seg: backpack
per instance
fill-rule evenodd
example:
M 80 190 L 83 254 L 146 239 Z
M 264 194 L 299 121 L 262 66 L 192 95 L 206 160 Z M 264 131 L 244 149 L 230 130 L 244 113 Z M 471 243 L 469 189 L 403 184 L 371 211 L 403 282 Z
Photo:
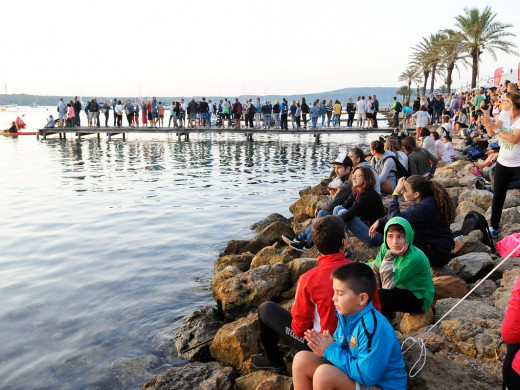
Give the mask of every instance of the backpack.
M 236 110 L 235 114 L 240 115 L 242 114 L 242 105 L 240 103 L 236 103 Z
M 394 160 L 396 166 L 396 170 L 392 171 L 396 173 L 396 180 L 398 180 L 402 177 L 408 178 L 407 177 L 409 176 L 409 172 L 395 156 L 388 156 L 383 159 L 382 165 L 383 164 L 384 166 L 385 161 L 389 159 L 390 158 Z
M 288 105 L 286 104 L 282 104 L 282 112 L 283 114 L 287 114 L 288 112 Z
M 254 103 L 250 103 L 249 109 L 249 113 L 250 115 L 254 115 L 256 112 L 256 107 L 252 104 Z
M 477 146 L 475 146 L 475 147 L 469 150 L 466 155 L 466 159 L 472 161 L 476 160 L 485 155 L 485 150 L 483 150 Z
M 461 230 L 457 231 L 453 233 L 454 239 L 455 240 L 467 235 L 471 232 L 475 230 L 480 230 L 483 234 L 482 242 L 491 248 L 492 253 L 496 253 L 495 244 L 492 236 L 490 232 L 488 223 L 483 215 L 475 211 L 469 211 L 465 217 L 462 225 Z
M 224 104 L 222 109 L 222 113 L 224 114 L 228 114 L 229 112 L 227 104 Z
M 399 113 L 401 112 L 403 107 L 401 103 L 398 100 L 395 107 L 396 112 Z

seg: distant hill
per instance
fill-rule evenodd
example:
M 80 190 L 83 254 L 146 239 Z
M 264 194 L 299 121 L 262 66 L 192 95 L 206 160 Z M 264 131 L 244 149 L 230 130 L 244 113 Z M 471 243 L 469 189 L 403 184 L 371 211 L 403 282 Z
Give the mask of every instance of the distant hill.
M 314 99 L 325 100 L 339 100 L 342 104 L 346 104 L 349 97 L 356 101 L 358 96 L 376 95 L 382 107 L 389 105 L 392 101 L 392 97 L 395 96 L 398 87 L 361 87 L 357 88 L 345 88 L 332 91 L 301 94 L 285 95 L 250 95 L 228 96 L 204 96 L 208 99 L 215 101 L 226 98 L 233 100 L 238 97 L 241 102 L 248 98 L 256 99 L 259 96 L 262 102 L 268 100 L 273 102 L 277 99 L 281 100 L 283 96 L 290 102 L 305 97 L 308 102 L 312 102 Z M 57 105 L 60 97 L 64 97 L 65 101 L 73 100 L 73 96 L 47 96 L 20 94 L 9 94 L 7 100 L 11 103 L 17 103 L 18 105 L 27 106 L 34 102 L 38 102 L 39 105 L 46 106 L 50 106 Z M 171 96 L 166 97 L 162 96 L 157 98 L 161 101 L 170 103 L 181 99 L 190 100 L 192 96 Z M 118 99 L 136 101 L 139 97 L 132 96 L 130 97 L 118 97 Z M 102 101 L 106 99 L 113 100 L 113 97 L 97 97 L 98 101 Z M 200 100 L 203 96 L 193 96 L 195 99 Z M 83 97 L 83 101 L 87 101 L 90 97 Z M 147 96 L 142 98 L 150 98 Z

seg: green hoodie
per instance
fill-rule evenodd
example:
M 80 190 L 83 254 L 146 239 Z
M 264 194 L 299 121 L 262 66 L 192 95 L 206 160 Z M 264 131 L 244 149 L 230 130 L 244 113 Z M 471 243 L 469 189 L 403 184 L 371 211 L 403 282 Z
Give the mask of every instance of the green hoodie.
M 413 246 L 414 232 L 411 226 L 407 220 L 401 217 L 393 217 L 386 223 L 384 231 L 384 241 L 374 263 L 379 268 L 388 250 L 386 243 L 387 227 L 393 224 L 400 224 L 405 230 L 405 239 L 409 246 L 408 250 L 403 256 L 399 256 L 394 259 L 394 279 L 395 287 L 411 291 L 417 298 L 424 300 L 422 308 L 423 312 L 429 310 L 433 301 L 434 292 L 434 288 L 432 276 L 428 259 L 424 253 L 419 249 Z

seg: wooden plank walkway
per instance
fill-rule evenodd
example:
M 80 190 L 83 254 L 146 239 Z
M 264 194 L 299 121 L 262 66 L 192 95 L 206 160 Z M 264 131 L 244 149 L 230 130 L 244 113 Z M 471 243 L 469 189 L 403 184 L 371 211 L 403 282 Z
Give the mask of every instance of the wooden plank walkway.
M 298 130 L 265 129 L 237 128 L 219 128 L 215 127 L 209 128 L 169 128 L 125 127 L 77 127 L 71 128 L 63 127 L 61 128 L 42 128 L 37 130 L 37 138 L 42 137 L 45 139 L 49 136 L 58 134 L 59 138 L 66 138 L 66 134 L 72 134 L 80 138 L 85 136 L 96 135 L 99 140 L 101 134 L 106 134 L 109 141 L 113 135 L 121 134 L 124 141 L 126 134 L 175 134 L 180 140 L 183 136 L 185 140 L 189 140 L 190 134 L 242 134 L 252 141 L 253 134 L 280 134 L 313 135 L 317 144 L 322 134 L 342 134 L 365 133 L 392 133 L 394 128 L 361 129 L 350 127 Z

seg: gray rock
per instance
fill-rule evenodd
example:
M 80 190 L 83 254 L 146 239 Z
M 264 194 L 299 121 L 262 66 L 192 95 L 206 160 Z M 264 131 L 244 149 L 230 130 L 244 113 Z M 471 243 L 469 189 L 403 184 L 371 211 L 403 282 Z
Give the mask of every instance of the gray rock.
M 154 376 L 143 386 L 143 390 L 191 390 L 195 389 L 206 390 L 232 390 L 234 387 L 234 383 L 237 373 L 235 369 L 217 362 L 204 363 L 194 362 L 181 367 L 176 367 Z
M 478 252 L 482 252 L 491 253 L 491 248 L 483 243 L 481 242 L 483 235 L 480 230 L 476 230 L 469 233 L 468 235 L 461 237 L 455 241 L 455 247 L 452 253 L 455 256 L 460 256 L 471 253 Z
M 255 254 L 263 248 L 267 246 L 271 245 L 271 243 L 263 239 L 252 239 L 250 240 L 232 240 L 228 242 L 224 251 L 220 253 L 220 256 L 235 254 L 240 254 L 246 252 L 250 252 L 253 254 Z
M 290 220 L 282 215 L 277 213 L 274 213 L 259 221 L 251 225 L 251 230 L 254 230 L 258 232 L 262 231 L 265 228 L 274 222 L 280 222 L 290 226 Z
M 264 248 L 255 255 L 251 262 L 250 267 L 251 269 L 256 268 L 260 266 L 279 263 L 285 263 L 282 250 L 274 247 L 270 246 Z
M 156 367 L 159 361 L 158 358 L 152 355 L 147 355 L 145 356 L 141 356 L 130 358 L 120 358 L 109 365 L 110 381 L 114 387 L 128 387 L 140 382 L 141 383 L 151 376 L 152 367 Z
M 215 261 L 214 266 L 214 273 L 218 273 L 228 266 L 232 266 L 238 269 L 243 272 L 248 270 L 254 255 L 250 252 L 246 252 L 241 254 L 231 255 L 226 255 L 221 257 Z
M 468 300 L 467 299 L 461 302 L 444 320 L 453 319 L 470 315 L 473 317 L 492 319 L 501 319 L 501 312 L 495 307 L 480 301 Z M 446 298 L 444 299 L 438 300 L 435 306 L 435 322 L 436 322 L 461 300 L 457 298 Z
M 174 340 L 179 356 L 184 359 L 190 361 L 197 361 L 206 362 L 212 360 L 209 348 L 211 341 L 217 332 L 225 323 L 222 317 L 215 308 L 208 306 L 204 306 L 191 314 L 187 317 L 182 327 L 178 329 L 174 336 Z
M 295 284 L 298 280 L 301 275 L 313 268 L 317 266 L 317 258 L 305 258 L 301 257 L 293 260 L 289 263 L 290 277 L 290 283 Z
M 468 200 L 472 202 L 482 209 L 487 210 L 491 205 L 493 197 L 493 193 L 486 190 L 473 189 L 473 190 L 466 191 L 460 194 L 459 198 L 459 202 Z
M 282 235 L 289 236 L 293 236 L 294 234 L 289 224 L 285 224 L 281 222 L 276 221 L 266 227 L 259 233 L 255 236 L 254 240 L 267 241 L 271 245 L 277 242 L 281 243 L 283 242 L 281 238 Z
M 213 296 L 224 312 L 226 318 L 233 320 L 256 309 L 262 302 L 276 298 L 287 287 L 289 279 L 289 271 L 287 265 L 279 263 L 274 265 L 266 265 L 238 274 L 227 279 L 220 279 L 218 283 L 214 283 L 213 288 Z
M 471 253 L 456 257 L 451 260 L 448 264 L 454 271 L 457 275 L 466 280 L 469 280 L 476 276 L 480 271 L 488 267 L 493 265 L 493 261 L 489 254 L 482 252 L 477 253 Z

